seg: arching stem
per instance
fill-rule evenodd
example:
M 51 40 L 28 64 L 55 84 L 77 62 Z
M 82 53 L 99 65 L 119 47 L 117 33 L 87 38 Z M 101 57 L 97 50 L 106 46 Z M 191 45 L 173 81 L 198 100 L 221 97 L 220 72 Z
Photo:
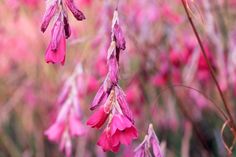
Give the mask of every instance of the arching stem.
M 223 102 L 224 107 L 227 113 L 228 117 L 230 121 L 230 127 L 232 127 L 234 131 L 235 132 L 236 132 L 236 128 L 233 117 L 230 111 L 228 103 L 227 103 L 223 93 L 218 82 L 214 73 L 213 67 L 212 66 L 206 54 L 206 52 L 203 45 L 199 35 L 195 26 L 188 10 L 186 0 L 182 0 L 182 2 L 184 9 L 186 13 L 191 26 L 197 39 L 199 45 L 203 54 L 204 58 L 207 63 L 211 76 L 212 77 L 215 84 L 222 100 Z

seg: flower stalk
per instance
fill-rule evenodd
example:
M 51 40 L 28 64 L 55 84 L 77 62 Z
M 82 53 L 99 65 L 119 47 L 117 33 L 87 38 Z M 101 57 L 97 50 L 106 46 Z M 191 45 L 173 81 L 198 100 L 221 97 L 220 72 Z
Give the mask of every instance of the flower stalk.
M 223 102 L 224 107 L 227 113 L 228 117 L 230 121 L 229 125 L 230 125 L 231 129 L 232 127 L 235 133 L 236 132 L 236 128 L 234 120 L 232 114 L 231 114 L 229 105 L 226 100 L 222 91 L 219 84 L 214 72 L 213 68 L 208 58 L 205 50 L 199 35 L 197 30 L 192 19 L 188 10 L 187 4 L 186 0 L 182 0 L 182 3 L 187 16 L 190 24 L 192 28 L 197 39 L 199 45 L 203 54 L 205 60 L 206 60 L 208 68 L 209 68 L 210 74 L 213 79 L 214 82 L 216 86 L 221 98 Z

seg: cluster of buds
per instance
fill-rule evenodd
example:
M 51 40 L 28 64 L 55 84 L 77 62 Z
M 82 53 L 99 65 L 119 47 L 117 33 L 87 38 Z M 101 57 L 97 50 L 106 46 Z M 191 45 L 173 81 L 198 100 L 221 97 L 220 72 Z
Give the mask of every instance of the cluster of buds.
M 71 32 L 70 27 L 69 25 L 67 12 L 67 8 L 71 11 L 75 18 L 80 21 L 85 19 L 85 17 L 83 13 L 79 10 L 76 7 L 73 0 L 47 0 L 46 5 L 46 11 L 44 15 L 42 24 L 41 25 L 41 32 L 45 32 L 50 22 L 53 18 L 55 18 L 55 22 L 52 29 L 51 34 L 51 40 L 49 45 L 46 51 L 45 58 L 46 62 L 49 63 L 60 63 L 63 65 L 65 61 L 66 49 L 66 39 L 70 38 Z
M 157 137 L 153 128 L 153 125 L 151 124 L 149 124 L 148 134 L 145 137 L 142 143 L 135 149 L 135 153 L 134 157 L 164 157 L 163 150 L 165 150 L 161 148 L 159 141 Z M 152 148 L 152 154 L 150 150 L 150 149 Z
M 113 17 L 112 26 L 111 43 L 108 52 L 107 58 L 108 72 L 105 80 L 99 89 L 91 105 L 90 110 L 96 110 L 90 118 L 88 119 L 87 124 L 93 128 L 97 128 L 98 129 L 102 127 L 104 123 L 108 120 L 107 125 L 99 139 L 97 144 L 102 147 L 104 151 L 108 151 L 117 152 L 121 144 L 129 145 L 132 141 L 132 140 L 137 138 L 138 134 L 136 129 L 134 125 L 134 120 L 131 112 L 129 108 L 127 103 L 125 94 L 121 88 L 118 84 L 119 66 L 119 57 L 121 50 L 125 50 L 126 46 L 125 45 L 125 40 L 121 28 L 119 24 L 118 13 L 115 9 Z
M 47 136 L 49 140 L 58 143 L 60 143 L 60 149 L 61 151 L 65 151 L 66 157 L 70 157 L 72 153 L 72 138 L 82 135 L 84 135 L 86 130 L 85 126 L 82 123 L 82 114 L 78 98 L 78 92 L 77 83 L 76 85 L 77 80 L 82 74 L 82 68 L 80 64 L 79 66 L 77 66 L 75 71 L 71 77 L 66 81 L 64 86 L 58 99 L 58 105 L 62 106 L 60 111 L 55 122 L 50 128 L 45 131 L 45 135 Z

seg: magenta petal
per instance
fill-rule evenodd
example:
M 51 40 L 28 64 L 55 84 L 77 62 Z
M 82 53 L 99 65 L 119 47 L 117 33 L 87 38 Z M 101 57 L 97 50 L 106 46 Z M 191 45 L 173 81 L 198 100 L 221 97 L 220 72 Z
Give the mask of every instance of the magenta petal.
M 116 43 L 116 47 L 120 49 L 125 50 L 126 46 L 126 44 L 122 30 L 120 26 L 116 23 L 114 26 L 114 34 Z
M 132 125 L 132 124 L 125 116 L 121 115 L 114 115 L 110 124 L 110 130 L 111 136 L 114 135 L 117 130 L 122 131 L 126 129 L 127 128 L 131 127 Z
M 155 156 L 156 157 L 163 157 L 160 146 L 158 142 L 159 141 L 157 141 L 153 138 L 151 138 L 151 143 L 153 151 L 153 153 Z
M 121 132 L 119 136 L 121 137 L 119 137 L 120 139 L 120 143 L 125 145 L 129 145 L 132 141 L 133 137 L 132 128 L 129 128 L 125 130 L 126 131 Z
M 57 142 L 61 139 L 64 129 L 65 126 L 64 123 L 61 123 L 55 122 L 50 128 L 45 131 L 45 135 L 47 136 L 49 140 L 56 142 Z
M 82 123 L 80 119 L 78 118 L 79 117 L 74 114 L 76 113 L 71 113 L 69 119 L 69 127 L 70 133 L 72 136 L 76 136 L 83 135 L 85 132 L 85 128 Z
M 85 19 L 85 17 L 83 13 L 79 10 L 77 9 L 75 5 L 73 0 L 66 0 L 66 3 L 68 7 L 76 19 L 80 21 Z
M 135 153 L 134 157 L 149 157 L 151 156 L 146 156 L 145 154 L 145 150 L 142 146 L 142 149 L 137 150 Z
M 61 63 L 63 66 L 64 64 L 66 52 L 66 41 L 64 36 L 62 34 L 59 44 L 58 49 L 55 51 L 51 50 L 51 42 L 49 45 L 46 51 L 45 58 L 46 62 L 49 63 L 53 63 L 53 64 L 57 63 Z
M 41 26 L 41 31 L 44 32 L 45 32 L 52 18 L 55 14 L 58 8 L 57 4 L 57 0 L 53 0 L 55 1 L 49 5 L 51 6 L 47 6 L 47 8 L 45 12 Z
M 66 82 L 62 89 L 58 97 L 57 104 L 59 104 L 60 105 L 64 103 L 67 98 L 69 94 L 69 92 L 71 89 L 71 88 Z
M 134 123 L 134 119 L 131 111 L 129 108 L 126 98 L 125 94 L 121 88 L 120 87 L 116 87 L 115 90 L 116 90 L 116 94 L 117 100 L 121 108 L 124 115 L 133 123 Z
M 109 114 L 104 111 L 104 107 L 99 108 L 97 111 L 94 112 L 92 116 L 88 119 L 87 124 L 88 125 L 92 127 L 92 128 L 96 127 L 95 128 L 99 129 L 105 122 L 109 115 Z
M 152 124 L 150 124 L 149 127 L 148 134 L 150 141 L 153 151 L 153 153 L 155 156 L 156 157 L 163 157 L 159 143 L 159 141 L 157 137 L 153 128 Z
M 60 151 L 64 151 L 66 156 L 67 157 L 71 157 L 72 151 L 72 143 L 70 137 L 69 138 L 68 134 L 64 134 L 63 138 L 60 143 Z
M 64 31 L 64 24 L 62 20 L 63 20 L 62 17 L 63 19 L 62 15 L 63 17 L 62 13 L 60 13 L 53 27 L 51 34 L 52 34 L 51 41 L 51 50 L 56 51 L 59 46 L 61 38 L 62 38 L 63 35 L 64 37 L 63 29 Z
M 112 57 L 108 60 L 109 72 L 109 77 L 112 83 L 116 85 L 118 82 L 118 76 L 119 68 L 117 60 L 114 56 Z
M 68 17 L 64 15 L 63 18 L 64 25 L 65 35 L 66 39 L 68 39 L 71 35 L 71 31 L 68 21 Z
M 103 150 L 103 151 L 107 151 L 118 152 L 120 145 L 120 143 L 119 143 L 116 145 L 115 146 L 112 144 L 113 140 L 111 136 L 109 136 L 109 134 L 106 129 L 101 135 L 98 141 L 97 145 L 101 146 Z
M 96 94 L 90 107 L 90 110 L 93 110 L 97 108 L 103 99 L 106 94 L 104 90 L 104 88 L 102 84 L 101 86 Z

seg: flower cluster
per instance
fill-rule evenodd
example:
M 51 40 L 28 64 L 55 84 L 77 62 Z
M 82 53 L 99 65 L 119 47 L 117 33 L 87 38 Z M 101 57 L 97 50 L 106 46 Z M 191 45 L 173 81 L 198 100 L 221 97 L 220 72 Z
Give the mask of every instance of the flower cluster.
M 149 124 L 148 134 L 145 137 L 143 141 L 135 150 L 135 157 L 152 157 L 152 153 L 154 156 L 155 157 L 164 157 L 163 150 L 159 144 L 159 141 L 157 137 L 153 128 L 153 125 L 151 124 Z M 150 148 L 151 146 L 152 150 L 153 153 L 150 152 Z
M 112 41 L 108 50 L 107 60 L 108 68 L 108 72 L 105 80 L 99 89 L 91 105 L 90 109 L 93 110 L 97 109 L 89 119 L 88 118 L 87 124 L 93 128 L 97 128 L 98 129 L 102 127 L 104 123 L 108 120 L 107 125 L 99 139 L 97 144 L 102 147 L 104 151 L 110 151 L 117 152 L 121 144 L 129 145 L 132 141 L 132 140 L 137 138 L 138 134 L 136 129 L 134 125 L 134 120 L 131 112 L 128 106 L 124 92 L 118 84 L 119 66 L 119 57 L 121 50 L 125 50 L 126 46 L 125 40 L 121 28 L 119 24 L 118 14 L 117 10 L 114 12 L 112 24 L 112 33 L 111 37 Z
M 70 38 L 71 32 L 70 27 L 68 21 L 68 17 L 66 9 L 67 8 L 71 11 L 75 18 L 80 21 L 85 19 L 85 17 L 83 13 L 79 10 L 76 7 L 73 0 L 47 0 L 46 9 L 41 26 L 41 32 L 45 32 L 50 22 L 53 18 L 55 18 L 55 22 L 52 29 L 51 34 L 51 41 L 46 51 L 45 58 L 46 62 L 49 63 L 60 63 L 63 65 L 65 61 L 66 49 L 66 39 Z
M 75 73 L 67 80 L 58 99 L 58 105 L 61 105 L 62 107 L 59 113 L 55 122 L 50 128 L 45 131 L 45 135 L 49 138 L 48 139 L 54 142 L 59 143 L 60 141 L 60 149 L 62 152 L 64 149 L 67 157 L 71 156 L 72 152 L 72 138 L 75 137 L 82 135 L 85 133 L 85 127 L 82 123 L 82 115 L 79 103 L 78 96 L 78 91 L 76 82 L 77 78 L 81 76 L 82 70 L 80 64 L 76 69 Z

